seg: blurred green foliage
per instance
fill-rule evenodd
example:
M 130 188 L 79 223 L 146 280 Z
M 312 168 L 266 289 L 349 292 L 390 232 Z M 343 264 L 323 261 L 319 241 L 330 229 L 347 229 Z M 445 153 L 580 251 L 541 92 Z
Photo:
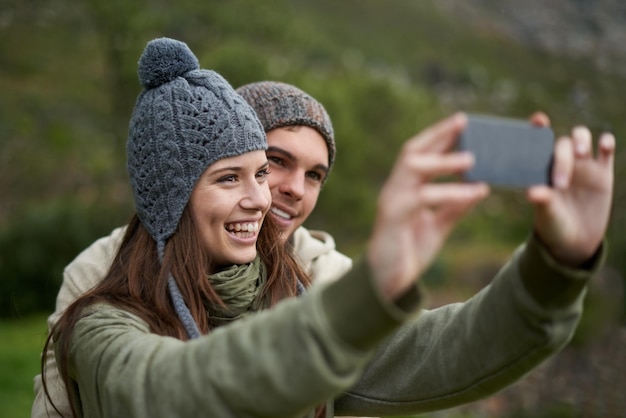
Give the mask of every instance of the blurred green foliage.
M 283 0 L 179 1 L 57 0 L 24 2 L 5 0 L 0 3 L 0 265 L 0 315 L 9 316 L 52 308 L 64 265 L 93 240 L 128 220 L 133 208 L 126 177 L 124 147 L 128 118 L 140 89 L 135 66 L 147 40 L 163 35 L 186 41 L 205 67 L 217 70 L 235 86 L 267 78 L 295 84 L 321 100 L 333 118 L 337 140 L 337 163 L 307 226 L 332 231 L 341 250 L 354 256 L 362 249 L 376 206 L 376 195 L 403 141 L 439 118 L 459 110 L 524 118 L 539 108 L 550 114 L 556 133 L 564 133 L 575 123 L 586 123 L 596 131 L 609 126 L 616 133 L 622 149 L 624 126 L 621 91 L 626 87 L 626 79 L 618 74 L 600 73 L 588 62 L 552 56 L 525 48 L 495 33 L 479 31 L 442 12 L 434 1 L 326 0 Z M 469 243 L 476 247 L 512 249 L 529 231 L 533 215 L 520 193 L 497 191 L 461 224 L 431 272 L 434 281 L 445 284 L 446 278 L 464 267 L 451 265 L 463 259 Z M 618 151 L 615 209 L 609 236 L 612 245 L 610 262 L 617 271 L 626 272 L 626 242 L 625 225 L 626 185 L 618 179 L 624 176 L 626 153 Z M 485 251 L 485 265 L 503 261 L 500 252 Z
M 11 226 L 0 230 L 0 249 L 2 253 L 0 265 L 0 317 L 22 316 L 42 311 L 53 312 L 57 292 L 61 284 L 63 268 L 80 250 L 90 244 L 94 238 L 110 233 L 109 226 L 115 221 L 106 210 L 99 206 L 88 208 L 67 199 L 57 201 L 50 201 L 40 206 L 35 206 L 22 213 L 16 214 L 11 221 Z
M 29 417 L 33 400 L 33 379 L 40 369 L 40 354 L 47 335 L 46 318 L 43 314 L 10 320 L 0 318 L 0 332 L 3 342 L 0 346 L 0 418 L 16 418 Z

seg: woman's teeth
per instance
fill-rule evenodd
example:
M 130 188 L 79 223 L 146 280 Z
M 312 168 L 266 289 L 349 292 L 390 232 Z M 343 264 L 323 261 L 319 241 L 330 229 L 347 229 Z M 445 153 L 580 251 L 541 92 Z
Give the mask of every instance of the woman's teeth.
M 254 235 L 254 233 L 258 232 L 259 228 L 259 222 L 255 222 L 253 223 L 242 223 L 226 224 L 225 229 L 229 232 L 233 233 L 239 237 L 250 237 Z

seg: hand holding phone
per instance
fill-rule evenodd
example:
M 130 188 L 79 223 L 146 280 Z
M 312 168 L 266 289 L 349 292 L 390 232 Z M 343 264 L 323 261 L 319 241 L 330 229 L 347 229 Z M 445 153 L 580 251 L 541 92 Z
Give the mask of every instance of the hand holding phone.
M 554 143 L 554 132 L 548 127 L 533 126 L 529 121 L 490 116 L 469 114 L 466 128 L 459 136 L 457 144 L 458 150 L 471 152 L 475 158 L 475 166 L 464 173 L 465 180 L 473 182 L 482 181 L 494 186 L 513 188 L 523 188 L 535 185 L 550 185 Z

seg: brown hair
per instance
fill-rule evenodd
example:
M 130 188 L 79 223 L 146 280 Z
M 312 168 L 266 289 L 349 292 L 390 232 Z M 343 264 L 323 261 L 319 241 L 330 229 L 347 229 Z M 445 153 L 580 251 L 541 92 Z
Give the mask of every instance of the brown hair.
M 71 335 L 73 327 L 80 318 L 84 308 L 98 302 L 104 302 L 129 311 L 146 321 L 153 333 L 187 340 L 187 334 L 174 309 L 167 290 L 169 271 L 175 279 L 186 303 L 201 332 L 206 335 L 214 327 L 207 319 L 205 304 L 224 304 L 207 280 L 200 279 L 212 273 L 210 255 L 203 250 L 199 236 L 187 207 L 184 211 L 176 231 L 167 242 L 162 263 L 158 259 L 156 244 L 135 214 L 131 219 L 120 247 L 107 274 L 102 281 L 71 304 L 54 327 L 45 344 L 44 353 L 54 339 L 59 355 L 59 371 L 66 388 L 70 387 L 71 382 L 68 373 L 68 361 Z M 267 216 L 259 233 L 257 244 L 258 255 L 267 268 L 268 279 L 260 297 L 266 296 L 273 305 L 285 298 L 296 296 L 298 279 L 305 287 L 310 287 L 310 279 L 296 262 L 271 217 Z M 57 412 L 48 390 L 45 377 L 45 355 L 41 366 L 44 391 Z M 76 408 L 70 396 L 72 410 L 76 415 Z

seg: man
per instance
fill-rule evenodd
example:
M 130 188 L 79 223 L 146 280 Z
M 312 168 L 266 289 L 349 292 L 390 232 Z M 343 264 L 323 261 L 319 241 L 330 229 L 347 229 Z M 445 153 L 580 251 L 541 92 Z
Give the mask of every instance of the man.
M 540 235 L 532 240 L 532 263 L 538 272 L 556 272 L 557 282 L 534 283 L 548 274 L 528 275 L 524 284 L 518 282 L 516 296 L 511 293 L 501 295 L 499 287 L 490 289 L 505 304 L 512 305 L 517 297 L 542 316 L 542 321 L 558 321 L 564 310 L 571 309 L 567 317 L 580 312 L 584 284 L 602 262 L 603 246 L 591 257 L 598 247 L 598 238 L 606 229 L 610 205 L 614 138 L 603 138 L 597 160 L 591 157 L 591 138 L 589 132 L 577 130 L 573 139 L 557 142 L 554 177 L 555 189 L 534 188 L 529 191 L 529 199 L 536 207 L 535 227 Z M 350 259 L 336 251 L 332 238 L 327 234 L 307 230 L 301 226 L 313 209 L 334 161 L 335 151 L 332 127 L 327 114 L 319 103 L 298 88 L 280 83 L 263 82 L 241 87 L 238 92 L 253 106 L 267 133 L 269 147 L 266 153 L 271 164 L 270 185 L 273 202 L 271 212 L 305 268 L 310 271 L 315 282 L 337 279 L 352 267 Z M 433 333 L 433 325 L 449 322 L 451 326 L 436 331 L 440 334 L 455 332 L 454 340 L 461 346 L 481 346 L 482 341 L 505 341 L 496 357 L 486 349 L 471 350 L 473 371 L 444 376 L 436 381 L 421 383 L 429 388 L 422 393 L 424 410 L 447 408 L 485 396 L 510 384 L 558 349 L 554 346 L 542 347 L 543 342 L 534 343 L 536 330 L 527 328 L 523 319 L 509 325 L 508 334 L 515 335 L 515 341 L 510 341 L 510 336 L 495 332 L 490 323 L 474 324 L 472 312 L 484 311 L 480 296 L 468 302 L 465 308 L 454 307 L 434 310 L 423 314 L 417 319 L 429 352 L 447 349 L 438 345 Z M 425 130 L 413 140 L 408 141 L 400 158 L 410 158 L 416 173 L 392 172 L 391 176 L 406 186 L 380 199 L 393 199 L 413 197 L 407 190 L 422 187 L 420 197 L 425 213 L 420 229 L 426 234 L 433 228 L 444 228 L 447 219 L 458 216 L 435 202 L 445 197 L 428 193 L 435 190 L 423 184 L 434 178 L 445 160 L 438 155 L 453 142 L 449 132 L 461 129 L 459 118 L 452 118 Z M 99 240 L 77 257 L 64 271 L 64 281 L 57 300 L 57 311 L 48 319 L 51 326 L 65 306 L 104 276 L 123 234 L 123 229 L 117 229 L 108 237 Z M 45 399 L 39 375 L 35 381 L 36 397 L 32 417 L 53 416 L 53 410 Z M 53 375 L 47 375 L 48 389 L 60 410 L 66 404 L 64 393 Z M 355 390 L 355 396 L 345 396 L 342 403 L 375 395 Z M 594 191 L 595 199 L 581 199 L 571 195 L 581 192 Z M 532 123 L 543 125 L 548 123 L 546 115 L 533 115 Z M 491 334 L 471 338 L 477 325 Z M 374 257 L 390 256 L 386 248 L 379 248 Z M 592 234 L 588 249 L 579 241 Z M 46 362 L 54 364 L 54 353 L 46 353 Z M 569 333 L 575 321 L 558 332 Z M 442 188 L 440 192 L 455 194 L 454 190 Z M 383 214 L 396 219 L 403 214 Z M 521 319 L 530 313 L 522 311 Z M 371 364 L 371 371 L 376 370 L 376 364 Z M 558 341 L 567 340 L 562 334 Z M 575 253 L 582 247 L 583 253 Z M 402 243 L 387 243 L 392 246 Z
M 322 187 L 328 176 L 335 160 L 335 144 L 333 127 L 329 116 L 322 104 L 300 89 L 284 83 L 274 82 L 257 82 L 240 87 L 237 91 L 255 110 L 267 134 L 268 148 L 266 152 L 271 170 L 269 181 L 272 195 L 272 207 L 270 213 L 283 233 L 284 237 L 290 239 L 295 253 L 316 282 L 322 282 L 339 278 L 351 268 L 351 259 L 336 251 L 334 239 L 328 233 L 321 231 L 310 231 L 302 226 L 315 207 Z

